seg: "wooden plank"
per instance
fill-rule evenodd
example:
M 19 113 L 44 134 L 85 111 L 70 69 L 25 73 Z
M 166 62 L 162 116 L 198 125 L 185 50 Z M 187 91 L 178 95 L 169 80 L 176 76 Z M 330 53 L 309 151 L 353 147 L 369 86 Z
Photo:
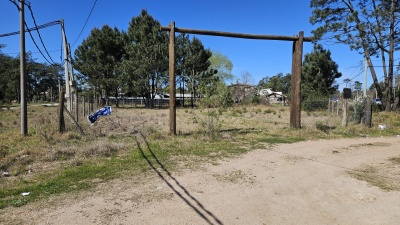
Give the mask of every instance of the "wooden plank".
M 291 41 L 297 41 L 299 40 L 299 36 L 289 36 L 275 35 L 253 34 L 245 34 L 241 33 L 225 32 L 220 31 L 202 30 L 193 29 L 181 28 L 176 28 L 175 26 L 175 32 L 184 33 L 195 34 L 204 35 L 219 36 L 237 38 L 249 39 L 270 40 Z M 168 31 L 170 30 L 170 26 L 164 27 L 166 26 L 161 26 L 161 31 Z M 309 37 L 303 37 L 303 41 L 307 42 L 311 42 L 313 38 Z

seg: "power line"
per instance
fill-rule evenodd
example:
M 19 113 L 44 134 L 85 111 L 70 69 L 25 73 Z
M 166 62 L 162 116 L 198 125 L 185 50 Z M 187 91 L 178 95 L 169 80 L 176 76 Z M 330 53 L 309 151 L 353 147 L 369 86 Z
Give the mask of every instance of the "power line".
M 29 34 L 34 44 L 40 53 L 46 61 L 50 64 L 57 64 L 55 63 L 54 62 L 53 60 L 53 63 L 50 62 L 45 56 L 41 50 L 39 48 L 30 31 L 28 31 Z M 26 21 L 25 23 L 25 27 L 28 28 Z
M 24 22 L 26 28 L 25 32 L 28 32 L 34 44 L 38 50 L 39 52 L 43 57 L 49 64 L 58 64 L 53 61 L 53 63 L 52 63 L 45 57 L 43 53 L 39 48 L 30 31 L 40 29 L 45 27 L 55 25 L 52 23 L 56 22 L 60 22 L 58 21 L 54 21 L 47 24 L 42 25 L 39 27 L 32 28 L 28 28 L 28 26 L 26 22 Z M 15 35 L 20 33 L 19 30 L 18 32 L 14 32 L 6 34 L 0 35 L 0 37 Z M 9 53 L 12 54 L 19 54 L 17 53 Z M 48 51 L 47 54 L 49 54 Z M 49 24 L 51 25 L 48 25 Z M 47 49 L 46 50 L 47 52 Z
M 40 40 L 47 54 L 53 63 L 54 64 L 56 64 L 50 55 L 44 43 L 40 34 L 39 29 L 36 29 L 37 32 Z M 36 28 L 37 26 L 37 24 L 32 10 L 30 5 L 31 4 L 27 5 L 29 10 L 30 10 L 31 14 L 31 16 L 33 19 L 35 26 Z
M 38 47 L 28 27 L 26 22 L 24 21 L 25 26 L 27 30 L 26 30 L 30 35 L 31 39 L 32 39 L 36 47 L 42 55 L 46 61 L 50 63 L 51 64 L 52 64 L 44 55 Z M 19 11 L 21 11 L 22 10 L 15 1 L 9 0 L 11 2 L 16 6 Z M 27 4 L 25 3 L 24 3 L 25 5 Z
M 97 0 L 95 0 L 95 1 L 89 14 L 83 27 L 80 32 L 80 33 L 77 38 L 72 45 L 72 47 L 73 47 L 81 35 L 91 15 L 97 2 Z
M 33 14 L 33 12 L 30 5 L 30 2 L 25 2 L 24 0 L 24 4 L 27 5 L 29 10 L 30 10 L 32 18 L 33 18 L 35 26 L 35 28 L 29 28 L 26 22 L 24 21 L 25 26 L 26 28 L 25 32 L 28 32 L 34 44 L 38 50 L 39 52 L 43 57 L 50 65 L 55 64 L 53 65 L 57 65 L 51 57 L 45 46 L 40 34 L 39 29 L 57 24 L 58 24 L 62 21 L 55 21 L 42 25 L 39 27 L 37 26 L 35 18 Z M 42 44 L 47 54 L 51 60 L 52 62 L 49 61 L 45 56 L 38 46 L 36 42 L 33 37 L 32 33 L 29 31 L 33 31 L 31 30 L 35 30 L 37 31 Z M 0 37 L 13 35 L 21 33 L 18 30 L 18 32 L 14 32 L 6 34 L 1 35 Z M 21 10 L 21 9 L 16 2 L 17 1 L 8 0 L 11 2 L 16 6 L 19 11 Z M 18 1 L 21 2 L 20 0 Z
M 21 0 L 8 0 L 11 2 L 16 5 L 19 10 L 19 7 L 17 3 L 16 2 L 16 1 L 21 2 Z M 30 2 L 25 0 L 23 3 L 25 4 L 23 5 L 27 5 L 32 4 Z
M 351 81 L 352 81 L 359 76 L 364 72 L 363 68 L 361 71 L 350 79 L 348 80 Z M 360 61 L 358 66 L 353 66 L 349 68 L 356 68 L 361 66 L 359 65 L 363 62 L 361 61 Z M 343 82 L 341 83 L 336 83 L 339 85 L 345 84 L 347 82 Z
M 55 21 L 54 21 L 38 26 L 34 26 L 36 27 L 26 29 L 25 32 L 31 31 L 44 28 L 55 25 L 59 24 L 62 22 L 59 20 Z M 0 34 L 0 37 L 4 37 L 9 36 L 20 34 L 20 31 L 17 31 L 13 32 L 4 34 Z

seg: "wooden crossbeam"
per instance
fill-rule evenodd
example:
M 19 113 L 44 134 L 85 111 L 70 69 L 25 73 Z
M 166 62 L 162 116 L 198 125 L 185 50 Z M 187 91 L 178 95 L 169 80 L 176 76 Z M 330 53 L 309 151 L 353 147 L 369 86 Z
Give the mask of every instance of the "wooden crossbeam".
M 175 22 L 171 22 L 170 26 L 160 26 L 161 31 L 168 31 L 170 40 L 169 47 L 169 69 L 170 91 L 170 133 L 176 136 L 176 117 L 175 94 L 175 32 L 192 34 L 216 36 L 220 36 L 234 38 L 265 40 L 292 41 L 293 42 L 292 63 L 291 92 L 290 125 L 293 128 L 301 128 L 301 101 L 300 97 L 301 93 L 301 76 L 302 64 L 303 42 L 313 42 L 313 37 L 304 37 L 303 33 L 301 30 L 298 35 L 291 36 L 273 35 L 249 34 L 238 33 L 217 31 L 180 28 L 175 27 Z

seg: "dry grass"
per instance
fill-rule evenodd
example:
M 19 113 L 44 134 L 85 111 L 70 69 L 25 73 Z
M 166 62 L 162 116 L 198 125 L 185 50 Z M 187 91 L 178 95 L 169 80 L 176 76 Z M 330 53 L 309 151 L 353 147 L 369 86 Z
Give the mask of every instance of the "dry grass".
M 125 170 L 146 171 L 150 168 L 142 158 L 149 157 L 158 162 L 162 162 L 165 167 L 172 169 L 180 166 L 193 167 L 202 162 L 215 162 L 219 159 L 226 157 L 231 157 L 253 149 L 263 148 L 276 143 L 289 143 L 299 141 L 326 138 L 370 136 L 400 133 L 400 126 L 388 125 L 388 129 L 382 131 L 375 126 L 369 130 L 361 125 L 353 125 L 344 128 L 340 126 L 341 118 L 335 114 L 323 112 L 302 113 L 302 129 L 290 129 L 290 118 L 289 107 L 257 105 L 253 106 L 240 106 L 227 109 L 193 109 L 189 108 L 177 109 L 177 135 L 172 137 L 169 133 L 169 109 L 161 109 L 113 108 L 112 116 L 101 117 L 94 125 L 90 125 L 84 117 L 79 118 L 79 123 L 86 135 L 81 135 L 66 115 L 66 132 L 62 134 L 58 133 L 57 107 L 29 106 L 28 111 L 28 136 L 20 136 L 20 117 L 19 109 L 6 109 L 0 111 L 0 173 L 7 172 L 9 176 L 0 176 L 1 189 L 18 185 L 22 182 L 32 182 L 53 178 L 67 170 L 72 174 L 81 173 L 83 169 L 87 174 L 80 179 L 96 178 L 109 179 L 120 176 Z M 379 114 L 374 124 L 388 123 L 398 120 L 400 114 Z M 59 175 L 59 179 L 71 179 Z M 47 178 L 42 177 L 45 173 Z
M 359 180 L 365 181 L 371 185 L 378 187 L 386 191 L 400 191 L 400 170 L 399 163 L 398 163 L 394 162 L 390 160 L 384 164 L 378 165 L 365 165 L 359 169 L 348 172 L 350 175 Z
M 95 157 L 109 157 L 120 152 L 127 152 L 135 146 L 131 138 L 138 131 L 161 145 L 176 145 L 180 148 L 184 149 L 194 145 L 199 142 L 212 142 L 215 137 L 233 142 L 240 142 L 244 146 L 255 147 L 260 142 L 270 141 L 283 142 L 284 139 L 305 140 L 323 138 L 332 138 L 340 136 L 365 136 L 383 133 L 377 128 L 366 129 L 361 125 L 352 125 L 346 128 L 340 127 L 341 118 L 334 114 L 323 112 L 302 113 L 302 129 L 290 129 L 290 115 L 288 107 L 269 107 L 261 105 L 256 106 L 236 107 L 220 110 L 217 116 L 209 116 L 210 109 L 177 109 L 177 129 L 178 137 L 185 137 L 185 143 L 179 140 L 171 143 L 171 137 L 169 133 L 169 109 L 151 109 L 113 108 L 113 115 L 108 117 L 102 117 L 92 127 L 84 118 L 80 118 L 79 123 L 86 135 L 80 135 L 66 116 L 66 132 L 60 135 L 57 131 L 57 107 L 45 107 L 37 106 L 28 108 L 28 123 L 29 133 L 27 137 L 22 137 L 19 133 L 20 124 L 19 117 L 19 110 L 1 110 L 0 115 L 1 120 L 0 133 L 1 140 L 0 149 L 1 164 L 0 170 L 9 172 L 14 176 L 24 174 L 33 169 L 29 165 L 35 162 L 70 161 L 75 162 Z M 395 120 L 393 114 L 378 114 L 377 119 L 378 123 L 384 123 L 386 118 L 391 122 Z M 210 137 L 206 131 L 214 128 L 214 136 Z M 203 125 L 194 121 L 203 121 Z M 393 127 L 388 131 L 393 131 Z
M 252 177 L 240 170 L 233 170 L 235 171 L 226 172 L 223 174 L 214 174 L 213 176 L 218 180 L 231 183 L 238 183 L 246 185 L 249 185 L 255 182 L 254 178 Z

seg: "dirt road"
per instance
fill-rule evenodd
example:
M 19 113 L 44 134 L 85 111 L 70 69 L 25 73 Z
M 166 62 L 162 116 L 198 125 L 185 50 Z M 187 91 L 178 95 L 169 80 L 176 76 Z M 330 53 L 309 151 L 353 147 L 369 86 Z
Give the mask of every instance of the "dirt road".
M 57 197 L 45 203 L 35 203 L 19 208 L 8 208 L 0 211 L 2 221 L 25 224 L 400 224 L 400 163 L 391 163 L 388 159 L 392 157 L 400 157 L 400 137 L 370 138 L 310 141 L 291 144 L 282 144 L 266 149 L 252 151 L 239 158 L 231 159 L 214 164 L 203 165 L 200 169 L 182 171 L 170 174 L 161 164 L 154 165 L 153 175 L 149 176 L 144 180 L 120 180 L 109 183 L 99 183 L 98 188 L 92 192 L 69 197 Z M 364 168 L 379 170 L 377 177 L 392 185 L 392 190 L 387 191 L 355 178 L 348 173 L 358 171 Z

